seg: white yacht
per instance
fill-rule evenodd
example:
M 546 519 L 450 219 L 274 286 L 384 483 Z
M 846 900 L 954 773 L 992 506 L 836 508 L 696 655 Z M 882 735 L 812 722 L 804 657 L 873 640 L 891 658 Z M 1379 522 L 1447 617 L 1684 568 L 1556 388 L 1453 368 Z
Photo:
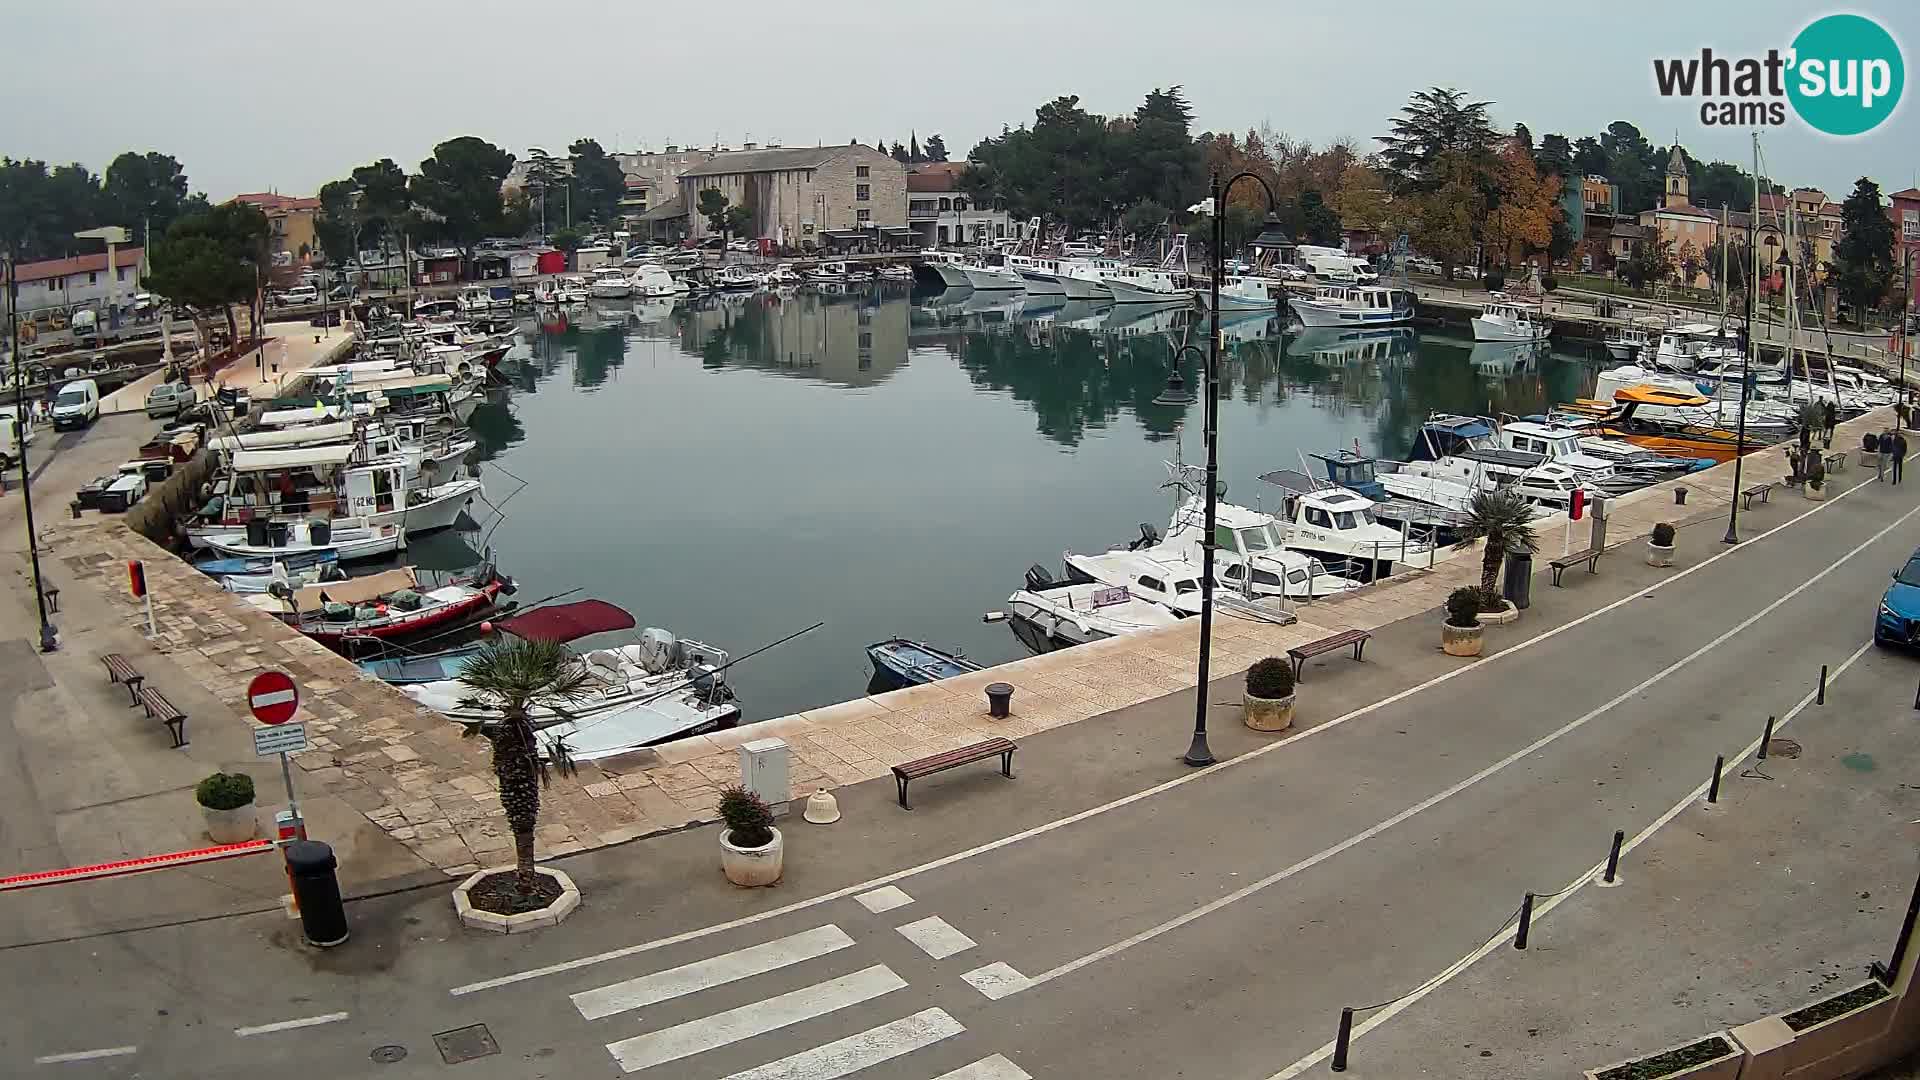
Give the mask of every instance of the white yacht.
M 1031 650 L 1040 653 L 1174 624 L 1180 617 L 1165 605 L 1132 594 L 1127 586 L 1113 586 L 1092 582 L 1057 581 L 1037 564 L 1027 571 L 1024 588 L 1012 594 L 1008 601 L 1009 628 Z
M 1539 305 L 1520 303 L 1502 297 L 1491 301 L 1484 306 L 1483 312 L 1472 319 L 1475 341 L 1533 341 L 1548 338 L 1551 327 Z
M 623 299 L 632 296 L 632 283 L 626 274 L 620 270 L 612 267 L 604 267 L 595 271 L 587 287 L 588 297 L 602 299 Z
M 1388 463 L 1381 463 L 1378 480 L 1390 495 L 1459 512 L 1467 511 L 1475 492 L 1507 488 L 1517 491 L 1531 503 L 1564 510 L 1570 503 L 1572 492 L 1584 485 L 1571 469 L 1550 463 L 1535 466 L 1514 477 L 1498 477 L 1483 463 L 1465 458 L 1449 457 L 1438 460 L 1401 463 L 1389 469 Z
M 1317 288 L 1315 296 L 1290 298 L 1289 305 L 1305 327 L 1315 327 L 1393 325 L 1410 321 L 1414 314 L 1414 294 L 1408 290 L 1369 286 L 1330 285 Z

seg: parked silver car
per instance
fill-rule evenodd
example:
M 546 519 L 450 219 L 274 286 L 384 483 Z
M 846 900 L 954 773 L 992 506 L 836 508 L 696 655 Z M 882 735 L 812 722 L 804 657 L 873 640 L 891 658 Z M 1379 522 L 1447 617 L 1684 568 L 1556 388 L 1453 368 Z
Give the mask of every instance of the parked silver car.
M 176 415 L 182 410 L 196 403 L 197 395 L 191 384 L 185 381 L 161 383 L 150 390 L 145 401 L 145 411 L 149 418 Z

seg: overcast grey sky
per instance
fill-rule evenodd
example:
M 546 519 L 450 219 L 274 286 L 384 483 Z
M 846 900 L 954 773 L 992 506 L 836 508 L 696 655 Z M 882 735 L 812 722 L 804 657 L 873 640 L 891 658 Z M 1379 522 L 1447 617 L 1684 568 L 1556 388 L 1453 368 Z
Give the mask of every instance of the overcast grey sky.
M 1833 9 L 1873 15 L 1901 39 L 1912 66 L 1920 12 L 1913 0 L 1863 0 L 1841 10 L 1776 0 L 1596 5 L 1388 1 L 1304 4 L 1278 0 L 987 0 L 934 4 L 890 0 L 730 1 L 704 4 L 559 0 L 161 0 L 9 0 L 0 22 L 10 46 L 0 72 L 9 105 L 0 114 L 0 154 L 103 167 L 121 149 L 159 149 L 181 159 L 196 187 L 217 198 L 263 189 L 306 195 L 356 165 L 388 155 L 410 170 L 444 137 L 478 134 L 517 154 L 590 135 L 611 149 L 778 139 L 790 145 L 942 134 L 957 158 L 981 137 L 1030 120 L 1036 105 L 1075 92 L 1092 112 L 1129 112 L 1151 86 L 1184 84 L 1200 129 L 1239 130 L 1262 123 L 1318 143 L 1353 136 L 1366 150 L 1413 89 L 1450 84 L 1492 102 L 1497 123 L 1577 136 L 1626 118 L 1661 145 L 1678 135 L 1695 157 L 1747 160 L 1747 132 L 1702 127 L 1695 105 L 1660 100 L 1652 87 L 1652 54 L 1753 53 L 1786 46 L 1804 21 Z M 1858 139 L 1826 139 L 1792 121 L 1762 139 L 1771 174 L 1790 184 L 1814 184 L 1839 197 L 1863 173 L 1891 191 L 1913 185 L 1920 158 L 1920 122 L 1910 99 L 1889 123 Z

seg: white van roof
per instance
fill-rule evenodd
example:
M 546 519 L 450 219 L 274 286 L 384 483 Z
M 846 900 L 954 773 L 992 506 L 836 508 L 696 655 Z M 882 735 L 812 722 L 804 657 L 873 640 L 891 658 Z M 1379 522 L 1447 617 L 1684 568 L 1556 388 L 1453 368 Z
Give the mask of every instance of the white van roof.
M 89 378 L 69 382 L 62 386 L 59 393 L 63 394 L 71 390 L 91 390 L 95 396 L 98 396 L 98 388 L 96 380 Z

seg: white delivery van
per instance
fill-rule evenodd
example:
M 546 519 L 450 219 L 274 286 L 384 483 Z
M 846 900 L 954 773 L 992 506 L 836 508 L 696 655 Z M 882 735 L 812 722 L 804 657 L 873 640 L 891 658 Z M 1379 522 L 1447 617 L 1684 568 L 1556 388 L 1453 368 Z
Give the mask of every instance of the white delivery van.
M 53 426 L 56 430 L 89 426 L 99 417 L 100 392 L 94 379 L 79 379 L 63 386 L 56 397 L 52 409 Z
M 33 433 L 31 423 L 22 424 L 18 417 L 11 411 L 6 413 L 0 413 L 0 470 L 8 469 L 20 460 L 22 445 L 31 443 Z

